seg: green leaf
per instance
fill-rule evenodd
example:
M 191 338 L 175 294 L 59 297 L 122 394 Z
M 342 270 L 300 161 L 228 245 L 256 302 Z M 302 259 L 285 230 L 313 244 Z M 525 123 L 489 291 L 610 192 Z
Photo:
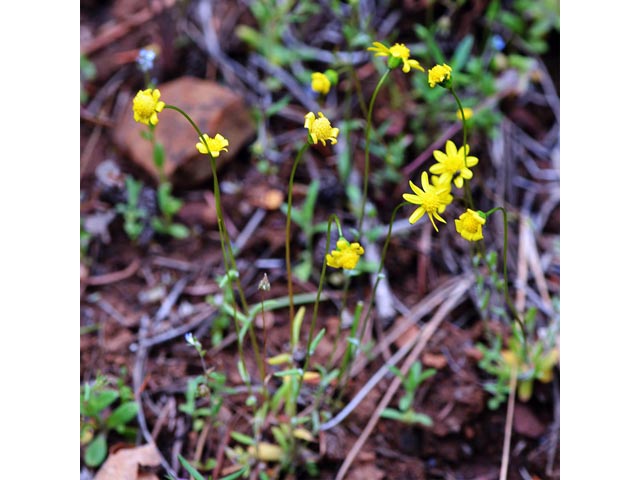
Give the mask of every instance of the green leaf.
M 435 61 L 435 63 L 439 64 L 446 63 L 444 55 L 442 51 L 439 47 L 432 34 L 430 30 L 422 25 L 416 25 L 415 29 L 417 36 L 426 42 L 428 49 L 428 51 Z
M 163 168 L 164 164 L 165 156 L 165 152 L 164 148 L 162 144 L 155 142 L 153 150 L 153 158 L 155 166 L 160 170 Z
M 283 371 L 275 372 L 274 375 L 278 377 L 289 376 L 300 376 L 304 375 L 302 369 L 298 368 L 293 368 L 295 369 L 288 369 Z
M 255 442 L 254 438 L 236 431 L 232 431 L 230 435 L 233 439 L 242 444 L 249 445 L 253 445 L 256 443 Z
M 221 478 L 220 480 L 233 480 L 238 478 L 242 476 L 247 472 L 249 467 L 246 466 L 241 469 L 227 476 Z
M 269 117 L 277 113 L 285 107 L 290 103 L 291 96 L 287 94 L 282 98 L 268 107 L 265 112 L 266 116 Z
M 178 453 L 178 458 L 181 464 L 195 480 L 206 480 L 194 467 L 190 465 L 186 459 L 179 454 Z
M 468 33 L 459 44 L 454 53 L 451 61 L 450 65 L 454 72 L 462 70 L 468 60 L 472 50 L 474 41 L 472 35 Z
M 428 415 L 420 413 L 414 412 L 412 416 L 415 423 L 419 423 L 425 426 L 430 427 L 434 424 L 432 420 Z
M 313 180 L 310 184 L 307 191 L 307 196 L 305 200 L 304 204 L 302 208 L 302 213 L 305 223 L 303 227 L 307 234 L 313 222 L 313 215 L 315 206 L 319 191 L 320 183 L 318 180 Z
M 103 410 L 113 403 L 119 396 L 118 392 L 114 390 L 106 390 L 99 392 L 92 392 L 88 401 L 81 400 L 80 410 L 82 415 L 93 417 L 98 416 L 102 410 Z
M 389 408 L 385 408 L 381 413 L 380 415 L 383 419 L 384 418 L 401 421 L 404 419 L 404 414 L 394 409 Z
M 411 404 L 413 399 L 411 395 L 407 394 L 400 398 L 398 406 L 400 411 L 405 412 L 411 407 Z
M 105 459 L 107 455 L 107 443 L 105 434 L 99 434 L 88 446 L 84 454 L 84 461 L 87 466 L 92 467 L 96 467 L 100 465 Z
M 310 346 L 310 350 L 309 355 L 313 355 L 317 346 L 325 334 L 326 331 L 324 327 L 321 330 L 315 337 L 312 341 Z
M 132 401 L 121 404 L 108 418 L 106 424 L 107 428 L 116 428 L 119 426 L 124 425 L 136 416 L 139 407 L 136 401 Z
M 190 231 L 184 224 L 174 223 L 168 226 L 168 233 L 175 238 L 181 239 L 188 238 Z

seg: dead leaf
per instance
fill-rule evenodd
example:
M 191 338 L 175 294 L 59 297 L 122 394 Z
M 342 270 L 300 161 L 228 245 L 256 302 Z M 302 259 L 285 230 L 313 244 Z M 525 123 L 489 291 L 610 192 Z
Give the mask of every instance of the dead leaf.
M 161 461 L 161 457 L 155 445 L 151 444 L 147 444 L 138 447 L 121 449 L 109 455 L 109 456 L 95 476 L 93 480 L 156 480 L 157 476 L 147 473 L 138 473 L 139 466 L 152 467 L 160 465 Z

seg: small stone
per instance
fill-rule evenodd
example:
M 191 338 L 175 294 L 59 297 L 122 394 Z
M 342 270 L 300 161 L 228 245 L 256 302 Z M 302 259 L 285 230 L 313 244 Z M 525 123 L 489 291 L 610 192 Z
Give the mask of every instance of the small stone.
M 188 114 L 204 134 L 214 137 L 217 132 L 229 140 L 228 152 L 222 152 L 216 160 L 218 168 L 235 157 L 241 149 L 255 134 L 255 127 L 249 111 L 240 95 L 214 82 L 185 76 L 158 86 L 161 93 L 161 101 L 179 108 Z M 201 184 L 212 177 L 210 158 L 198 152 L 195 146 L 198 141 L 198 135 L 189 122 L 177 111 L 165 108 L 159 115 L 159 121 L 155 131 L 157 140 L 163 145 L 165 152 L 165 161 L 164 170 L 168 180 L 177 187 L 186 188 Z M 142 132 L 148 131 L 148 127 L 134 121 L 130 100 L 114 132 L 114 143 L 135 163 L 144 169 L 157 181 L 159 177 L 154 161 L 151 142 L 141 136 Z

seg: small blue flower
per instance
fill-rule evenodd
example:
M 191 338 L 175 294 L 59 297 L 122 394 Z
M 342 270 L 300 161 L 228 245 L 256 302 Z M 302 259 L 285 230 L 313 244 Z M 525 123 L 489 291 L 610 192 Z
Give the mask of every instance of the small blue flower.
M 196 345 L 199 345 L 199 341 L 198 340 L 194 338 L 193 334 L 190 331 L 189 333 L 185 334 L 185 339 L 188 344 L 193 346 L 196 347 Z
M 498 51 L 502 51 L 506 45 L 504 40 L 500 35 L 496 34 L 491 37 L 491 42 L 494 49 Z
M 154 61 L 157 54 L 152 50 L 143 48 L 139 52 L 137 59 L 138 67 L 144 72 L 149 72 L 153 67 Z

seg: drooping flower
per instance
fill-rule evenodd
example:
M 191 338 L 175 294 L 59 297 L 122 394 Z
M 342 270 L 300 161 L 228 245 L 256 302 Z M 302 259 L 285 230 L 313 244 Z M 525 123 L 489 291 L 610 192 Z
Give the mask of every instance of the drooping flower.
M 432 183 L 430 183 L 427 172 L 423 171 L 421 175 L 421 180 L 422 190 L 411 181 L 408 182 L 414 194 L 407 193 L 403 194 L 403 198 L 410 203 L 418 205 L 418 207 L 412 214 L 409 219 L 410 224 L 415 224 L 426 212 L 437 233 L 438 230 L 434 218 L 445 224 L 446 222 L 440 215 L 452 201 L 453 197 L 450 192 L 450 182 L 442 181 L 441 177 L 432 176 Z
M 445 146 L 446 154 L 438 150 L 434 151 L 433 155 L 438 163 L 430 167 L 429 171 L 434 174 L 438 174 L 443 182 L 453 182 L 457 188 L 462 188 L 464 181 L 472 178 L 473 174 L 469 168 L 478 164 L 478 158 L 474 156 L 469 156 L 469 145 L 466 145 L 466 166 L 465 163 L 465 152 L 462 146 L 459 150 L 452 141 L 448 140 Z
M 201 141 L 196 144 L 196 147 L 199 152 L 206 155 L 210 151 L 213 157 L 218 157 L 221 151 L 228 151 L 227 147 L 229 146 L 228 140 L 224 137 L 221 134 L 217 133 L 214 138 L 210 138 L 207 134 L 203 134 L 202 138 L 206 144 Z
M 373 42 L 372 47 L 368 47 L 368 50 L 375 52 L 375 56 L 389 57 L 388 64 L 390 68 L 395 68 L 402 63 L 402 72 L 407 73 L 413 68 L 424 72 L 424 68 L 420 65 L 418 61 L 410 58 L 410 49 L 402 43 L 396 43 L 390 48 L 379 42 Z
M 165 106 L 165 102 L 159 100 L 161 94 L 158 89 L 151 89 L 149 88 L 143 91 L 139 90 L 133 100 L 133 105 L 134 121 L 148 125 L 150 124 L 155 126 L 158 122 L 158 117 L 157 113 L 161 112 Z
M 465 239 L 472 242 L 483 239 L 482 227 L 486 222 L 486 216 L 484 212 L 468 209 L 460 215 L 459 219 L 455 219 L 455 227 L 457 232 Z
M 326 95 L 330 90 L 331 86 L 331 82 L 329 78 L 323 73 L 319 72 L 315 72 L 311 74 L 311 89 L 316 92 L 321 93 L 319 94 Z
M 317 119 L 313 112 L 310 112 L 305 115 L 305 121 L 304 128 L 307 128 L 313 143 L 317 144 L 319 140 L 325 146 L 328 139 L 333 144 L 337 144 L 337 136 L 339 132 L 339 128 L 332 127 L 330 121 L 324 116 L 322 112 L 318 112 L 318 117 Z
M 449 65 L 445 64 L 440 65 L 438 64 L 433 67 L 433 68 L 428 70 L 428 79 L 429 85 L 432 89 L 437 85 L 447 86 L 448 81 L 451 79 L 451 75 L 452 69 Z
M 347 241 L 343 236 L 337 242 L 337 249 L 326 255 L 327 265 L 334 268 L 354 269 L 359 261 L 360 256 L 364 254 L 364 249 L 358 242 L 351 243 Z

